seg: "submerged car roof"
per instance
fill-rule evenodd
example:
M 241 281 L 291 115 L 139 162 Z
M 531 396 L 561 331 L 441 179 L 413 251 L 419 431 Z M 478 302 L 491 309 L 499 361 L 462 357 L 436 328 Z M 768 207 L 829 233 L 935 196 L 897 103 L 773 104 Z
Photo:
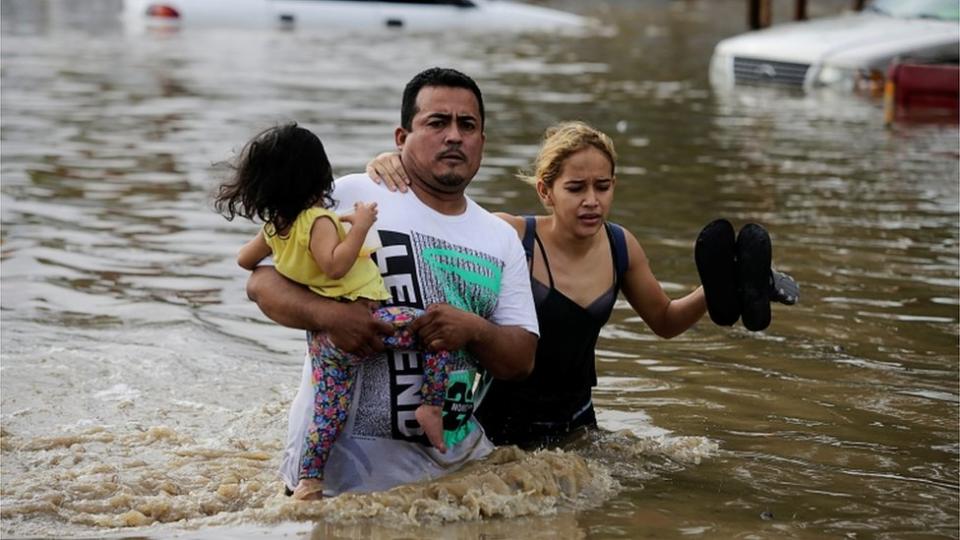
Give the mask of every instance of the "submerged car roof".
M 471 0 L 465 4 L 454 1 L 414 2 L 347 0 L 124 0 L 124 19 L 134 27 L 148 23 L 167 23 L 186 28 L 228 28 L 267 29 L 279 26 L 287 28 L 336 30 L 381 29 L 385 26 L 417 31 L 449 30 L 486 32 L 558 29 L 562 28 L 581 29 L 594 22 L 572 13 L 514 1 Z M 148 15 L 148 11 L 162 13 L 160 17 Z

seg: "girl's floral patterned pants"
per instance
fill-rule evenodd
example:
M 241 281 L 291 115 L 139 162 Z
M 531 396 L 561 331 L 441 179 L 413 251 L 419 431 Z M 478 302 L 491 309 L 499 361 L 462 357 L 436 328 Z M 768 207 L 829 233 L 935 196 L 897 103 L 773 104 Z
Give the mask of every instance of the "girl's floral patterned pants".
M 346 422 L 357 365 L 368 358 L 347 353 L 334 346 L 326 333 L 307 331 L 308 348 L 311 359 L 314 390 L 314 420 L 307 432 L 305 448 L 301 463 L 300 478 L 323 479 L 324 469 L 331 449 Z M 399 306 L 380 307 L 372 313 L 375 318 L 393 325 L 396 331 L 392 336 L 384 338 L 385 347 L 395 350 L 415 350 L 419 348 L 416 335 L 408 331 L 408 325 L 424 313 L 421 309 Z M 429 352 L 424 350 L 424 380 L 421 390 L 423 402 L 432 405 L 443 405 L 450 356 L 448 351 Z

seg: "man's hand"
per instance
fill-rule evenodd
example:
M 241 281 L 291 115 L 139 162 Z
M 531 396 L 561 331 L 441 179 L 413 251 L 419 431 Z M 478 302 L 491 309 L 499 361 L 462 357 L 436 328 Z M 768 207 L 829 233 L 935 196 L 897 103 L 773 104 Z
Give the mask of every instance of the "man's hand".
M 248 280 L 247 287 L 248 297 L 257 303 L 263 313 L 276 322 L 287 327 L 318 331 L 326 331 L 334 345 L 349 353 L 364 356 L 383 351 L 383 336 L 393 335 L 394 330 L 392 325 L 375 319 L 370 313 L 378 304 L 369 301 L 343 302 L 323 297 L 284 277 L 271 266 L 260 266 L 255 269 Z
M 427 311 L 410 325 L 410 331 L 417 333 L 423 345 L 432 350 L 466 350 L 486 369 L 496 378 L 507 380 L 519 380 L 525 378 L 533 369 L 537 340 L 536 335 L 518 326 L 499 326 L 475 314 L 464 311 L 447 304 L 433 304 L 428 307 Z
M 340 303 L 337 309 L 337 323 L 328 325 L 328 335 L 334 346 L 346 352 L 365 357 L 381 352 L 385 349 L 383 338 L 394 334 L 394 327 L 388 323 L 375 319 L 372 315 L 372 310 L 376 308 L 376 304 L 359 300 L 354 302 Z
M 492 324 L 477 315 L 456 308 L 448 304 L 433 304 L 427 307 L 426 313 L 413 322 L 409 329 L 418 335 L 423 345 L 434 351 L 441 350 L 456 350 L 465 349 L 477 340 L 482 331 L 482 326 Z

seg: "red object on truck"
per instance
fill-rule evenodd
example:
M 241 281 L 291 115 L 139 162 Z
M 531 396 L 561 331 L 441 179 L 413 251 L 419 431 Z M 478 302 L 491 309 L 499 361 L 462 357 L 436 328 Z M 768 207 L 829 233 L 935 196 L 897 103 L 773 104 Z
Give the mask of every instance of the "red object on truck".
M 950 118 L 957 119 L 960 112 L 960 65 L 952 64 L 923 64 L 893 63 L 888 71 L 884 94 L 885 104 L 885 118 L 888 124 L 895 119 L 943 119 Z

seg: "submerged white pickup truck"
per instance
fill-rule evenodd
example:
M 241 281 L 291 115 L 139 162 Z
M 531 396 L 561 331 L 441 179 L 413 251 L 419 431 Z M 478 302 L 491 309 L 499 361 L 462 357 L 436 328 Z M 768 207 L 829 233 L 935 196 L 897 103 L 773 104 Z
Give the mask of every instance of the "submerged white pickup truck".
M 778 25 L 724 39 L 715 46 L 710 65 L 710 81 L 716 87 L 727 88 L 741 84 L 770 85 L 807 90 L 826 87 L 851 92 L 866 83 L 874 85 L 881 82 L 891 61 L 905 61 L 921 63 L 957 63 L 960 58 L 960 2 L 956 0 L 874 0 L 861 12 Z

